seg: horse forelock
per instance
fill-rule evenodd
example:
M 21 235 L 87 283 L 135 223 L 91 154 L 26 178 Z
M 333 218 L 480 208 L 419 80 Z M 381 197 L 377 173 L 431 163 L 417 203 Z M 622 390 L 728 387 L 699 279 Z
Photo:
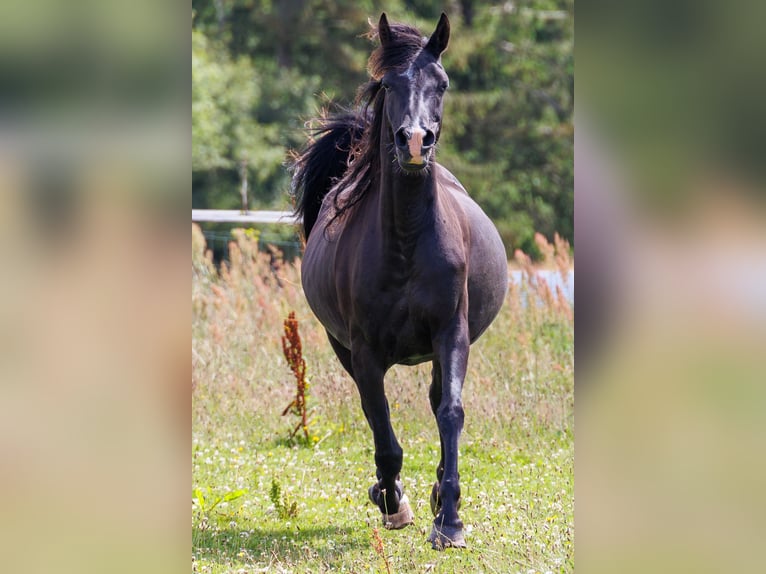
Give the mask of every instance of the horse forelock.
M 416 28 L 404 24 L 394 23 L 390 25 L 391 39 L 385 46 L 379 45 L 372 53 L 368 61 L 368 72 L 373 79 L 380 80 L 387 71 L 404 71 L 411 65 L 428 41 Z M 369 37 L 374 38 L 378 35 L 377 26 L 373 26 Z

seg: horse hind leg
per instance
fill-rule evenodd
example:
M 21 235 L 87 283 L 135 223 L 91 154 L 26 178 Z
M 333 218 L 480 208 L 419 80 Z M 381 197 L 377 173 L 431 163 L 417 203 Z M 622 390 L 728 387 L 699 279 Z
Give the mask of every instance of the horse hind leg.
M 352 363 L 355 381 L 359 391 L 364 413 L 373 432 L 375 449 L 376 474 L 378 481 L 368 489 L 370 500 L 379 506 L 384 526 L 388 529 L 401 529 L 413 523 L 414 517 L 400 480 L 403 454 L 390 423 L 390 410 L 384 391 L 383 377 L 384 371 L 371 360 L 369 354 L 356 353 L 352 355 Z

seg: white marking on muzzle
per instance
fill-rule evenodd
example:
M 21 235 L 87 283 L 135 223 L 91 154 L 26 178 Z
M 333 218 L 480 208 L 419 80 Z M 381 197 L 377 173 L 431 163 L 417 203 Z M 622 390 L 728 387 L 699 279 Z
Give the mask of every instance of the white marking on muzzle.
M 412 128 L 412 134 L 408 142 L 409 152 L 411 157 L 408 163 L 412 164 L 421 165 L 425 163 L 425 159 L 422 153 L 423 140 L 426 134 L 425 130 L 421 129 L 422 122 L 421 118 L 424 114 L 422 94 L 412 86 L 416 77 L 411 66 L 404 74 L 410 82 L 410 99 L 409 104 L 410 116 L 410 120 Z
M 425 130 L 419 129 L 414 129 L 411 137 L 408 143 L 409 145 L 409 150 L 411 157 L 409 163 L 416 164 L 424 164 L 424 158 L 422 155 L 422 149 L 423 139 L 425 135 Z

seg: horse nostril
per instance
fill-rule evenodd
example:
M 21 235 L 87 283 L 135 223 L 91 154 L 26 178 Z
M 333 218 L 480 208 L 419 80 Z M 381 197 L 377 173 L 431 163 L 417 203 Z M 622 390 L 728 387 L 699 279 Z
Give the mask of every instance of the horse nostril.
M 422 146 L 425 149 L 431 148 L 435 143 L 435 135 L 433 131 L 427 130 L 425 135 L 423 139 Z
M 394 138 L 394 142 L 397 147 L 405 150 L 408 146 L 408 141 L 410 136 L 404 128 L 400 128 L 395 134 Z

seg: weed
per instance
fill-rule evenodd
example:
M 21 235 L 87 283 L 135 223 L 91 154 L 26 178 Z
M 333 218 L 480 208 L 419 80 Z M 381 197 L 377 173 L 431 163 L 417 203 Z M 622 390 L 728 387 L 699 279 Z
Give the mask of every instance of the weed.
M 295 316 L 295 312 L 291 311 L 284 323 L 284 335 L 281 339 L 284 356 L 295 378 L 296 390 L 295 399 L 282 411 L 282 417 L 290 413 L 298 417 L 299 421 L 290 434 L 291 440 L 302 428 L 306 444 L 310 444 L 309 423 L 307 404 L 309 384 L 306 379 L 306 363 L 302 355 L 302 344 L 298 329 L 298 322 Z
M 240 489 L 233 491 L 229 491 L 222 495 L 216 496 L 212 494 L 209 488 L 207 489 L 207 498 L 201 488 L 193 488 L 193 499 L 196 503 L 200 516 L 207 522 L 214 518 L 213 511 L 223 503 L 228 503 L 238 499 L 246 494 L 248 490 Z M 220 520 L 221 516 L 214 516 Z M 228 514 L 227 516 L 223 518 L 228 518 Z
M 389 561 L 385 551 L 385 547 L 377 527 L 374 527 L 372 531 L 372 545 L 373 549 L 378 556 L 380 556 L 384 563 L 387 574 L 391 574 L 391 569 Z
M 291 500 L 288 496 L 283 494 L 281 485 L 275 477 L 272 477 L 271 485 L 269 495 L 272 503 L 280 519 L 285 520 L 289 518 L 297 517 L 298 513 L 298 509 L 297 502 Z

